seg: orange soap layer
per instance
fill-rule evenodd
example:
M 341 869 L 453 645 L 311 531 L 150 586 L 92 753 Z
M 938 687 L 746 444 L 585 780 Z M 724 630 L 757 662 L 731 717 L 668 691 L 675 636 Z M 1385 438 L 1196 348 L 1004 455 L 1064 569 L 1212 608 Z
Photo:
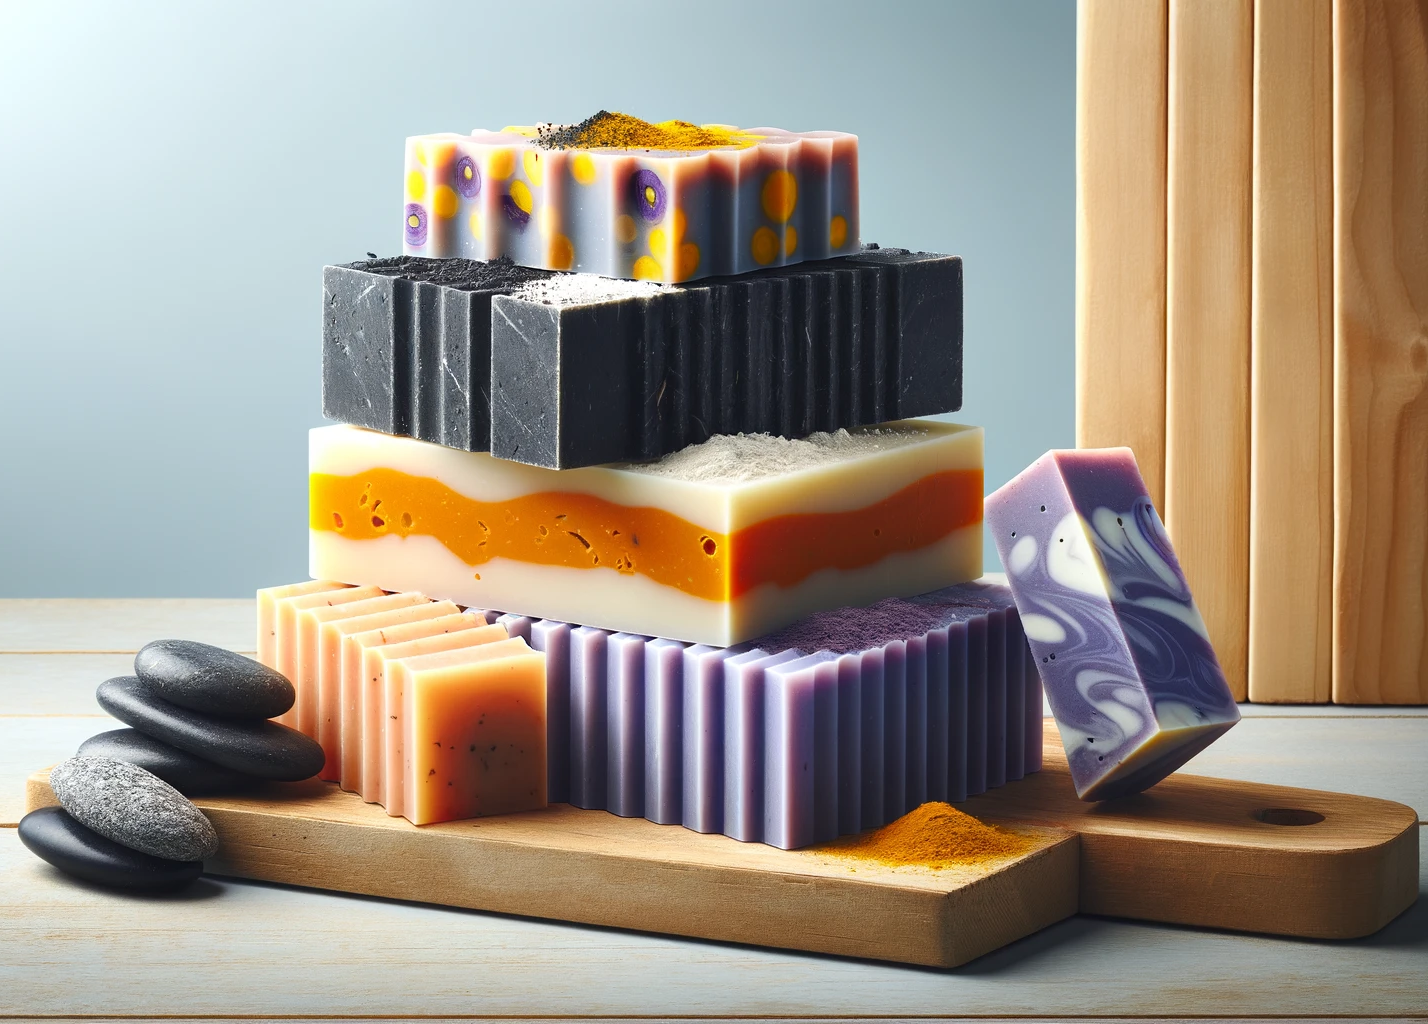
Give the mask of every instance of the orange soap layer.
M 727 601 L 767 582 L 788 587 L 825 568 L 853 569 L 875 564 L 889 555 L 918 550 L 982 519 L 983 470 L 950 470 L 931 474 L 864 508 L 839 512 L 790 514 L 760 521 L 729 536 L 709 531 L 660 508 L 626 506 L 588 495 L 545 491 L 498 502 L 484 502 L 461 495 L 439 481 L 380 467 L 354 476 L 310 474 L 310 527 L 315 530 L 334 531 L 355 541 L 416 534 L 434 537 L 468 565 L 477 566 L 497 557 L 538 564 L 580 568 L 611 567 L 708 600 Z

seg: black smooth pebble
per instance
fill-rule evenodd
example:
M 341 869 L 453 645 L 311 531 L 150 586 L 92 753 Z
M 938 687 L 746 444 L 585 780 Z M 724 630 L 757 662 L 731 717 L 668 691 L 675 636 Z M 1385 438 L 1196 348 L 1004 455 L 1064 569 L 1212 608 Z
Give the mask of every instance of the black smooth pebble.
M 157 687 L 134 676 L 110 678 L 98 686 L 95 697 L 102 708 L 124 723 L 156 739 L 233 770 L 266 779 L 292 781 L 310 778 L 322 769 L 325 758 L 320 744 L 302 733 L 271 721 L 241 721 L 211 718 L 167 702 L 157 693 Z
M 82 825 L 60 807 L 46 807 L 34 811 L 21 818 L 17 829 L 20 840 L 32 852 L 65 873 L 82 880 L 110 887 L 143 890 L 172 890 L 186 885 L 202 873 L 202 861 L 170 861 L 130 849 L 101 836 Z
M 134 663 L 135 675 L 156 687 L 160 695 L 172 704 L 201 713 L 236 719 L 268 719 L 284 714 L 294 705 L 296 689 L 284 675 L 254 660 L 218 647 L 192 641 L 167 639 L 150 642 L 137 653 Z
M 131 728 L 124 728 L 97 734 L 84 741 L 76 752 L 81 756 L 104 756 L 143 767 L 188 797 L 231 793 L 253 787 L 259 780 L 193 755 Z

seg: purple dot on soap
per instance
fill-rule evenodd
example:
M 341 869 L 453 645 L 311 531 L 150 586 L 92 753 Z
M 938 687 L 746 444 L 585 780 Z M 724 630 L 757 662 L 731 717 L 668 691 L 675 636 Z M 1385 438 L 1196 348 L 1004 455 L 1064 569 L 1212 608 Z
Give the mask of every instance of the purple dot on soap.
M 667 201 L 666 190 L 660 179 L 654 172 L 647 169 L 641 169 L 632 176 L 631 187 L 633 201 L 646 221 L 656 223 L 663 219 Z
M 405 206 L 405 241 L 408 246 L 419 247 L 426 243 L 428 231 L 428 221 L 426 212 L 420 204 L 410 203 Z
M 504 194 L 502 198 L 502 206 L 506 215 L 519 229 L 524 230 L 530 220 L 530 214 L 520 208 L 513 197 L 509 194 Z
M 454 169 L 455 181 L 455 188 L 464 198 L 474 198 L 481 190 L 481 176 L 475 161 L 468 155 L 463 155 L 457 162 Z

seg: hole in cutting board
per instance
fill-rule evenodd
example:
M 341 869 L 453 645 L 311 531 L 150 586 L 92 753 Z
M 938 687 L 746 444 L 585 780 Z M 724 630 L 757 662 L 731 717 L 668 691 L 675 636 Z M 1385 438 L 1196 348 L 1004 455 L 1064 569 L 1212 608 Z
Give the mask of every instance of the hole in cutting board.
M 1254 813 L 1255 819 L 1268 824 L 1282 826 L 1304 826 L 1316 824 L 1324 821 L 1324 815 L 1317 812 L 1305 809 L 1287 808 L 1267 808 Z

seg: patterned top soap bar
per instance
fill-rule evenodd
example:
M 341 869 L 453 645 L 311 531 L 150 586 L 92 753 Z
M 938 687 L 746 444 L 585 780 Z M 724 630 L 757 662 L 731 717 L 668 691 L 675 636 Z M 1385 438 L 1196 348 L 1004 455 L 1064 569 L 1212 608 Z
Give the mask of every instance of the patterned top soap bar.
M 489 260 L 505 255 L 523 266 L 673 283 L 855 253 L 859 250 L 857 136 L 835 132 L 793 133 L 774 128 L 738 129 L 673 122 L 654 124 L 604 111 L 579 125 L 523 127 L 411 137 L 407 140 L 404 183 L 404 253 L 411 255 Z

